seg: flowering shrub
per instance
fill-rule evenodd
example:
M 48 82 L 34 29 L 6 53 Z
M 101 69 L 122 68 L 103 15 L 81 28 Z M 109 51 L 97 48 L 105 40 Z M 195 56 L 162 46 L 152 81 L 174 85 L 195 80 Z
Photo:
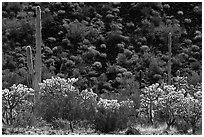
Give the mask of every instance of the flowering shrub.
M 113 111 L 113 112 L 118 110 L 120 106 L 120 103 L 119 105 L 118 100 L 112 100 L 104 99 L 100 98 L 99 103 L 98 101 L 97 105 L 99 108 L 103 108 L 107 110 Z
M 176 90 L 176 87 L 173 85 L 168 85 L 164 84 L 162 88 L 162 89 L 166 95 L 167 94 L 170 93 Z
M 202 91 L 202 84 L 200 83 L 198 83 L 194 85 L 190 85 L 188 82 L 188 77 L 183 77 L 177 76 L 176 78 L 175 76 L 174 83 L 175 86 L 177 91 L 185 91 L 186 95 L 188 93 L 191 95 L 195 98 L 200 98 L 200 97 L 202 98 L 200 95 Z
M 68 78 L 67 80 L 63 78 L 57 77 L 53 77 L 50 79 L 43 80 L 43 83 L 39 83 L 41 90 L 42 97 L 43 96 L 53 96 L 51 97 L 58 96 L 66 96 L 71 92 L 77 92 L 76 88 L 73 86 L 73 82 L 74 83 L 79 79 L 71 78 L 72 79 Z
M 193 134 L 200 128 L 201 128 L 199 124 L 202 120 L 202 100 L 197 99 L 192 96 L 189 93 L 188 96 L 186 98 L 182 98 L 182 101 L 180 101 L 179 106 L 180 106 L 178 110 L 177 110 L 180 117 L 184 119 L 187 123 L 191 124 L 191 126 L 193 130 Z
M 144 119 L 146 118 L 159 121 L 165 121 L 167 124 L 167 129 L 171 127 L 170 126 L 174 125 L 179 129 L 185 130 L 186 131 L 190 128 L 192 128 L 194 134 L 197 129 L 198 131 L 198 126 L 201 120 L 202 114 L 202 89 L 201 84 L 193 85 L 189 85 L 187 81 L 187 77 L 181 77 L 177 76 L 174 82 L 174 85 L 167 85 L 164 83 L 159 86 L 159 84 L 154 84 L 148 87 L 145 87 L 142 91 L 141 98 L 140 119 Z M 187 129 L 186 127 L 186 123 L 189 125 Z M 152 125 L 153 123 L 155 121 L 152 121 Z M 181 128 L 182 124 L 183 122 L 183 128 L 182 126 Z
M 121 106 L 128 108 L 129 109 L 134 108 L 134 102 L 133 101 L 128 99 L 128 100 L 121 101 L 119 104 L 120 104 L 120 107 L 123 107 Z
M 96 101 L 97 97 L 98 97 L 96 93 L 95 94 L 91 88 L 89 92 L 86 88 L 86 90 L 83 90 L 80 95 L 81 95 L 81 96 L 84 101 L 90 101 L 92 104 L 92 102 L 96 102 L 97 100 Z
M 163 118 L 164 117 L 168 127 L 166 128 L 170 128 L 170 126 L 172 126 L 175 122 L 175 121 L 179 114 L 177 112 L 178 108 L 179 110 L 180 108 L 179 104 L 180 102 L 184 97 L 184 95 L 180 92 L 178 92 L 171 89 L 173 89 L 172 86 L 167 86 L 171 88 L 165 91 L 169 91 L 167 92 L 158 99 L 157 110 L 157 112 L 161 112 L 163 114 Z M 169 92 L 170 91 L 172 92 Z
M 178 76 L 174 78 L 174 83 L 172 83 L 176 86 L 174 87 L 177 87 L 178 90 L 184 88 L 182 89 L 186 89 L 188 85 L 188 81 L 186 80 L 189 78 L 185 77 Z
M 17 115 L 16 114 L 15 119 L 12 124 L 15 127 L 29 127 L 33 126 L 37 124 L 36 118 L 33 113 L 33 102 L 30 102 L 26 100 L 18 107 L 16 107 L 15 111 Z
M 2 90 L 2 112 L 3 122 L 6 124 L 12 124 L 19 114 L 23 111 L 29 110 L 30 114 L 31 113 L 33 104 L 32 99 L 32 98 L 34 91 L 33 89 L 29 88 L 26 86 L 21 84 L 17 85 L 14 84 L 13 86 L 8 89 L 6 89 Z M 29 100 L 29 97 L 31 97 L 31 100 Z
M 122 129 L 126 128 L 129 120 L 128 117 L 129 116 L 132 109 L 134 109 L 134 102 L 131 100 L 126 100 L 119 102 L 117 101 L 119 100 L 115 100 L 103 99 L 101 97 L 97 104 L 97 112 L 95 118 L 94 125 L 95 123 L 95 129 L 106 133 L 117 130 L 118 129 Z
M 50 79 L 43 80 L 43 83 L 40 83 L 41 95 L 41 101 L 39 102 L 38 109 L 39 114 L 48 122 L 52 122 L 54 120 L 59 118 L 66 119 L 70 120 L 71 121 L 77 118 L 79 118 L 78 116 L 80 113 L 79 105 L 81 100 L 80 101 L 79 92 L 72 84 L 78 80 L 74 78 L 70 79 L 69 77 L 67 80 L 63 78 L 57 77 L 55 78 L 53 77 Z
M 120 106 L 119 112 L 121 117 L 122 116 L 125 117 L 123 116 L 129 117 L 130 116 L 134 116 L 136 111 L 134 101 L 129 99 L 127 100 L 126 100 L 119 102 Z
M 199 84 L 195 86 L 194 94 L 193 95 L 195 99 L 197 99 L 202 102 L 202 84 Z
M 121 129 L 127 128 L 129 121 L 132 122 L 129 118 L 133 116 L 135 117 L 136 114 L 135 103 L 133 100 L 128 99 L 126 100 L 120 101 L 119 103 L 120 105 L 118 119 L 118 128 Z

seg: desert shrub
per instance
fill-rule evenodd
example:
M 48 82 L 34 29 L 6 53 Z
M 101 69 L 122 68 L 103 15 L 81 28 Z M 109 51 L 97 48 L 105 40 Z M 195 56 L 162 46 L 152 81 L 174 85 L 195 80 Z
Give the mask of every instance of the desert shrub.
M 15 84 L 8 89 L 6 89 L 2 90 L 2 113 L 3 123 L 6 124 L 12 125 L 14 124 L 18 124 L 22 126 L 26 126 L 31 125 L 33 121 L 31 120 L 33 117 L 32 112 L 33 104 L 33 100 L 32 98 L 34 90 L 24 85 L 20 84 L 16 85 Z M 22 123 L 19 123 L 20 122 Z
M 199 124 L 199 123 L 202 119 L 202 101 L 201 99 L 197 99 L 192 96 L 189 94 L 188 93 L 187 97 L 183 98 L 179 105 L 182 106 L 180 107 L 182 108 L 178 109 L 178 111 L 180 118 L 181 118 L 190 125 L 192 129 L 192 133 L 195 134 L 195 132 L 201 128 Z M 202 96 L 202 94 L 199 95 Z
M 184 95 L 182 91 L 176 91 L 176 88 L 172 85 L 165 85 L 163 88 L 163 95 L 159 97 L 157 107 L 157 112 L 161 112 L 165 118 L 165 120 L 167 124 L 167 129 L 169 129 L 171 125 L 172 126 L 175 122 L 176 118 L 178 117 L 178 113 L 177 110 L 178 110 L 182 107 L 179 104 L 182 99 L 183 97 L 184 99 Z
M 99 102 L 97 104 L 97 112 L 95 117 L 94 126 L 95 124 L 95 129 L 100 131 L 106 133 L 113 131 L 117 129 L 117 121 L 118 111 L 120 106 L 118 102 L 116 101 L 118 100 L 112 100 L 104 99 L 100 98 Z
M 95 112 L 96 114 L 96 109 L 97 99 L 98 95 L 92 91 L 92 89 L 89 90 L 87 89 L 83 90 L 82 91 L 80 94 L 80 95 L 82 99 L 82 103 L 81 101 L 80 106 L 82 111 L 82 115 L 81 113 L 83 119 L 86 120 L 92 121 L 94 120 Z
M 55 129 L 66 129 L 64 130 L 69 129 L 70 122 L 66 120 L 61 119 L 57 119 L 52 122 L 52 127 Z
M 38 111 L 39 115 L 43 117 L 47 122 L 51 122 L 56 119 L 60 118 L 69 120 L 71 121 L 76 119 L 79 118 L 80 111 L 79 106 L 80 100 L 79 96 L 79 92 L 72 84 L 78 80 L 74 78 L 66 80 L 67 79 L 56 77 L 57 78 L 52 77 L 51 79 L 47 79 L 43 81 L 44 82 L 39 84 L 41 89 L 41 98 L 38 107 Z
M 174 127 L 176 127 L 177 130 L 182 133 L 187 133 L 190 128 L 189 122 L 188 124 L 185 120 L 181 119 L 177 119 L 175 122 Z
M 142 115 L 140 115 L 144 118 L 147 118 L 148 123 L 153 124 L 154 114 L 156 110 L 156 108 L 158 101 L 158 97 L 159 97 L 163 94 L 163 90 L 160 88 L 158 83 L 154 84 L 153 84 L 148 87 L 146 87 L 142 90 L 142 94 L 140 95 L 141 99 L 141 106 L 140 110 Z M 143 115 L 148 115 L 146 116 Z
M 127 110 L 129 110 L 129 108 L 133 108 L 134 106 L 134 105 L 133 101 L 127 100 L 128 101 L 123 101 L 119 103 L 118 100 L 113 100 L 103 99 L 101 97 L 97 104 L 97 110 L 94 123 L 95 127 L 95 129 L 100 131 L 106 133 L 114 131 L 118 129 L 122 129 L 127 128 L 128 124 L 128 116 L 129 114 Z
M 127 128 L 127 127 L 129 123 L 130 122 L 131 122 L 129 118 L 131 117 L 129 116 L 135 116 L 135 104 L 133 100 L 127 99 L 128 100 L 124 100 L 118 103 L 120 104 L 118 119 L 118 127 L 119 129 L 123 129 Z
M 30 102 L 26 101 L 25 103 L 24 101 L 24 104 L 20 106 L 16 112 L 17 112 L 17 114 L 13 122 L 13 126 L 16 127 L 22 127 L 26 128 L 27 127 L 31 127 L 35 125 L 36 123 L 36 117 L 35 117 L 33 112 L 32 109 L 32 104 Z

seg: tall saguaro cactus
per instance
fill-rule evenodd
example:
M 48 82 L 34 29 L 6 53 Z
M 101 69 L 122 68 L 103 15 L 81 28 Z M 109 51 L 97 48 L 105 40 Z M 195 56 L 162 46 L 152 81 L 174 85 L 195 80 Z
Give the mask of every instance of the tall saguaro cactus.
M 41 70 L 42 66 L 41 51 L 42 38 L 41 31 L 41 11 L 40 6 L 37 6 L 36 11 L 37 16 L 36 19 L 36 49 L 35 64 L 35 68 L 34 83 L 34 89 L 36 90 L 35 94 L 36 92 L 35 97 L 35 101 L 39 99 L 39 94 L 40 88 L 38 84 L 39 83 L 41 82 Z
M 168 85 L 171 85 L 171 53 L 172 47 L 171 49 L 172 43 L 172 34 L 173 33 L 169 32 L 168 37 L 168 56 L 169 54 L 168 59 Z
M 34 89 L 35 90 L 34 103 L 38 102 L 39 98 L 39 94 L 40 88 L 38 84 L 41 82 L 41 70 L 42 66 L 41 51 L 42 38 L 41 31 L 41 11 L 40 6 L 37 6 L 36 9 L 36 16 L 37 14 L 36 21 L 36 51 L 35 60 L 34 65 L 35 63 L 34 70 L 33 68 L 32 51 L 30 46 L 27 46 L 27 55 L 29 75 L 31 76 L 32 82 L 32 86 Z

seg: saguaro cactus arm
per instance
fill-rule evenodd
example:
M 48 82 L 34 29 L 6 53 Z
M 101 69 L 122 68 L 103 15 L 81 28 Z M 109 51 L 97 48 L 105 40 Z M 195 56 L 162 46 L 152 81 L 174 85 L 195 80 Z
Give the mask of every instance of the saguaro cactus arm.
M 34 84 L 33 86 L 33 79 L 34 73 L 33 62 L 32 51 L 31 46 L 27 46 L 26 48 L 27 60 L 28 74 L 29 72 L 28 77 L 28 83 L 30 87 L 31 85 L 33 89 Z
M 27 58 L 27 64 L 30 76 L 31 75 L 33 75 L 34 71 L 33 64 L 33 60 L 32 53 L 31 46 L 27 46 L 26 48 Z
M 144 75 L 142 70 L 140 70 L 139 73 L 139 88 L 141 89 L 142 88 L 142 84 L 143 76 Z

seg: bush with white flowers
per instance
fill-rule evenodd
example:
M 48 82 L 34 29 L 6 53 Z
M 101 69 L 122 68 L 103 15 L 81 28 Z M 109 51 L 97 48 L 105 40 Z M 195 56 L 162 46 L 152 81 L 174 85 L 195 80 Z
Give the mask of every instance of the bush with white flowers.
M 53 77 L 50 79 L 43 80 L 43 82 L 41 83 L 39 83 L 39 85 L 41 89 L 41 95 L 44 96 L 53 96 L 51 97 L 58 96 L 66 96 L 71 92 L 78 92 L 78 90 L 73 86 L 73 82 L 74 83 L 79 79 L 73 78 L 69 79 L 71 78 L 66 79 L 58 77 Z
M 95 129 L 106 133 L 117 130 L 118 129 L 122 129 L 127 128 L 129 119 L 128 119 L 131 112 L 134 108 L 134 102 L 131 100 L 124 100 L 119 102 L 118 100 L 114 99 L 106 99 L 100 98 L 97 104 L 97 112 L 95 117 L 94 126 L 95 124 Z
M 67 119 L 71 121 L 75 119 L 79 118 L 80 110 L 79 108 L 81 100 L 79 95 L 80 93 L 79 92 L 73 85 L 78 79 L 73 78 L 69 79 L 71 78 L 66 79 L 58 77 L 53 77 L 50 79 L 43 80 L 43 82 L 39 84 L 41 90 L 40 91 L 41 99 L 38 106 L 38 111 L 39 113 L 46 121 L 51 122 L 56 119 L 60 118 L 65 119 Z
M 142 90 L 142 94 L 140 95 L 141 101 L 140 100 L 141 104 L 140 110 L 141 112 L 141 116 L 147 115 L 147 122 L 151 122 L 149 123 L 153 124 L 154 113 L 158 102 L 158 98 L 163 94 L 164 90 L 162 89 L 161 88 L 158 83 L 154 84 L 153 84 L 148 87 L 146 87 Z
M 117 111 L 119 109 L 120 105 L 118 102 L 118 100 L 114 100 L 104 99 L 100 98 L 99 103 L 98 101 L 97 105 L 99 108 L 103 108 L 107 110 L 113 111 Z
M 32 88 L 28 88 L 28 87 L 22 84 L 15 85 L 15 84 L 8 89 L 6 89 L 2 90 L 2 112 L 3 122 L 6 124 L 13 124 L 13 123 L 16 118 L 21 112 L 21 111 L 25 111 L 25 110 L 29 109 L 30 112 L 32 109 L 33 103 L 34 91 Z
M 202 122 L 201 124 L 202 118 L 202 99 L 198 98 L 194 98 L 196 97 L 190 95 L 189 93 L 185 98 L 182 98 L 182 99 L 179 103 L 178 105 L 180 106 L 178 110 L 177 108 L 177 112 L 180 117 L 181 118 L 185 120 L 185 121 L 191 125 L 192 130 L 193 134 L 198 130 L 202 129 L 201 128 Z M 202 93 L 198 92 L 200 93 L 197 93 L 199 97 L 202 97 Z
M 172 126 L 176 121 L 176 117 L 177 118 L 179 114 L 178 114 L 177 110 L 181 108 L 181 106 L 179 104 L 184 97 L 183 91 L 181 92 L 174 90 L 174 87 L 172 86 L 165 86 L 164 90 L 165 90 L 164 94 L 163 95 L 159 97 L 157 106 L 157 110 L 156 111 L 163 114 L 163 116 L 167 124 L 167 128 L 169 129 L 171 125 Z

